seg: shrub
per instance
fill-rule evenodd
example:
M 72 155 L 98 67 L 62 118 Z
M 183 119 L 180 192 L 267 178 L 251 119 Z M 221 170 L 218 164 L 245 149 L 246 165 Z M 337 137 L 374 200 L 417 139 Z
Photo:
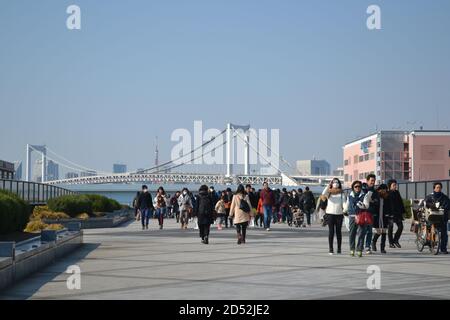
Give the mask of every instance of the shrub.
M 121 209 L 121 205 L 115 200 L 99 195 L 91 194 L 87 194 L 89 195 L 85 195 L 92 201 L 92 207 L 94 212 L 112 212 L 116 210 L 120 210 Z
M 75 217 L 79 214 L 84 213 L 92 214 L 93 210 L 92 202 L 87 196 L 83 195 L 66 195 L 60 197 L 54 198 L 48 201 L 48 207 L 51 211 L 58 212 L 63 212 L 67 214 L 71 217 Z
M 60 224 L 52 224 L 48 225 L 45 229 L 46 230 L 56 230 L 58 231 L 64 229 L 64 226 Z
M 90 216 L 86 213 L 81 213 L 83 214 L 79 214 L 75 217 L 78 219 L 85 220 L 89 219 Z
M 30 214 L 31 212 L 30 207 L 28 204 L 15 194 L 8 192 L 9 191 L 0 190 L 0 234 L 5 234 L 9 233 L 23 230 L 29 220 Z
M 41 220 L 31 220 L 27 225 L 24 231 L 24 232 L 33 233 L 38 233 L 47 228 L 49 226 L 46 224 Z
M 50 211 L 47 206 L 42 206 L 38 207 L 35 207 L 32 214 L 31 219 L 32 220 L 53 219 L 52 220 L 68 219 L 71 217 L 70 216 L 62 212 L 56 212 Z

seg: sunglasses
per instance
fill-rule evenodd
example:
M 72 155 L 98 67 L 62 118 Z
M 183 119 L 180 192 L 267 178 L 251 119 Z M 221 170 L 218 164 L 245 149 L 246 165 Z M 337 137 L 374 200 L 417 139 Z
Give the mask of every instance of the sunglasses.
M 354 189 L 361 188 L 361 186 L 360 185 L 356 185 L 355 184 Z

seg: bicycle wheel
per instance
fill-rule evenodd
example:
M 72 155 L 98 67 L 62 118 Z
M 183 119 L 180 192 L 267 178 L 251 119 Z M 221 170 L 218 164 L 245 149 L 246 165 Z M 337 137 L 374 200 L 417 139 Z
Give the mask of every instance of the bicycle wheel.
M 416 234 L 416 245 L 419 252 L 423 252 L 425 246 L 426 236 L 426 225 L 425 227 L 421 224 L 420 223 L 418 227 L 418 231 Z
M 431 230 L 430 252 L 434 255 L 438 255 L 440 251 L 440 233 L 438 228 L 435 228 L 437 227 L 433 225 L 433 226 Z

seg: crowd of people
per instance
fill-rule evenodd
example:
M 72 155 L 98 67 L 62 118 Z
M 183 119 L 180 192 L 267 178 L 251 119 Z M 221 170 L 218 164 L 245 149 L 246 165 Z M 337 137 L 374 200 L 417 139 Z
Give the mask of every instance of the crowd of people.
M 229 187 L 223 191 L 217 191 L 212 187 L 202 185 L 196 194 L 185 188 L 171 196 L 166 193 L 163 187 L 159 188 L 155 197 L 151 196 L 148 187 L 144 185 L 133 201 L 137 220 L 141 222 L 143 231 L 148 229 L 150 217 L 158 219 L 159 228 L 163 230 L 164 218 L 174 218 L 183 230 L 187 229 L 190 223 L 198 231 L 203 244 L 209 244 L 210 230 L 211 225 L 216 224 L 219 231 L 225 228 L 235 228 L 239 245 L 246 244 L 247 227 L 264 228 L 267 232 L 271 232 L 271 225 L 278 223 L 287 224 L 293 227 L 310 227 L 315 216 L 324 227 L 328 226 L 329 234 L 329 255 L 342 254 L 342 231 L 344 222 L 349 232 L 349 251 L 351 256 L 371 255 L 379 250 L 381 254 L 387 254 L 387 241 L 390 249 L 401 249 L 400 241 L 404 228 L 403 223 L 406 210 L 395 179 L 376 187 L 376 176 L 370 173 L 365 182 L 353 181 L 350 191 L 344 190 L 342 183 L 338 178 L 333 179 L 317 200 L 309 188 L 288 191 L 286 188 L 273 190 L 265 182 L 262 189 L 257 191 L 250 185 L 239 185 L 234 193 Z M 427 198 L 428 202 L 433 201 L 440 204 L 445 211 L 441 231 L 442 235 L 441 252 L 447 255 L 447 225 L 450 202 L 447 196 L 442 193 L 442 184 L 436 182 L 433 193 Z M 299 224 L 297 217 L 301 213 L 302 218 Z M 336 252 L 334 245 L 336 240 L 337 246 Z

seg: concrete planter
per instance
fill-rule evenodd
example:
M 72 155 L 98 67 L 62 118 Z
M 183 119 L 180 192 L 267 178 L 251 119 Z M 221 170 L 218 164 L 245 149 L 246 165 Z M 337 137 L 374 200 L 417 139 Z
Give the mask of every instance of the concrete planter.
M 106 213 L 106 217 L 96 218 L 91 218 L 86 220 L 78 219 L 61 219 L 57 220 L 53 219 L 43 219 L 44 223 L 49 224 L 61 224 L 67 229 L 70 223 L 81 223 L 81 229 L 88 229 L 109 228 L 113 228 L 118 226 L 130 220 L 134 219 L 134 211 L 130 210 L 121 210 L 111 213 Z
M 71 252 L 79 247 L 83 242 L 83 234 L 78 225 L 78 230 L 70 231 L 68 230 L 43 232 L 40 237 L 33 238 L 16 244 L 12 242 L 0 242 L 0 290 L 1 290 L 54 262 L 59 258 Z

